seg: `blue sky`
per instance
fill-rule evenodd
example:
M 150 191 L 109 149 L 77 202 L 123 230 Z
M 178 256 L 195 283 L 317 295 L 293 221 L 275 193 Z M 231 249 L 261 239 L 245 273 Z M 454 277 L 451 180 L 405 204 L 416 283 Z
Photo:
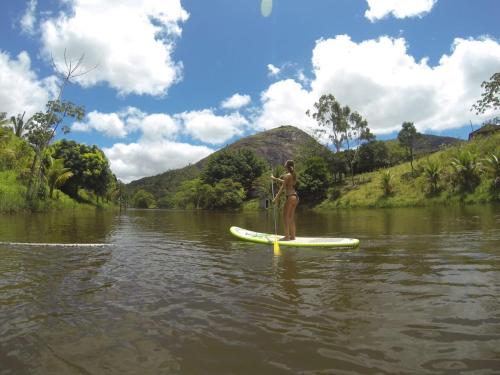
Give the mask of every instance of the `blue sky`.
M 63 98 L 85 106 L 87 115 L 83 122 L 70 124 L 72 130 L 67 138 L 101 146 L 110 160 L 112 169 L 119 178 L 128 181 L 192 163 L 240 137 L 289 123 L 312 133 L 316 124 L 304 114 L 323 93 L 330 93 L 366 118 L 372 131 L 381 139 L 393 138 L 403 121 L 413 121 L 419 130 L 428 133 L 466 137 L 472 123 L 475 128 L 494 113 L 477 116 L 468 109 L 481 95 L 480 83 L 500 70 L 500 2 L 496 0 L 313 0 L 209 0 L 3 0 L 0 6 L 0 111 L 12 115 L 26 111 L 28 116 L 43 107 L 46 101 L 57 92 L 57 79 L 50 63 L 50 55 L 61 67 L 64 49 L 74 59 L 85 52 L 84 69 L 98 66 L 65 89 Z M 264 16 L 261 10 L 263 3 L 272 11 Z

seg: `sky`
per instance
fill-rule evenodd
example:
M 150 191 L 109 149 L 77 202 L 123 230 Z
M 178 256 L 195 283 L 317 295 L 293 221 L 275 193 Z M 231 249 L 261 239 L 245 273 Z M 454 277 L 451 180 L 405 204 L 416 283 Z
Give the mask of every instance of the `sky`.
M 82 122 L 68 122 L 71 132 L 64 137 L 80 142 L 98 145 L 107 155 L 113 172 L 124 182 L 186 166 L 245 136 L 284 125 L 293 125 L 311 134 L 318 125 L 306 113 L 323 94 L 333 94 L 339 102 L 360 113 L 379 139 L 394 138 L 404 121 L 412 121 L 418 130 L 425 133 L 466 138 L 468 132 L 496 114 L 489 112 L 479 116 L 470 110 L 482 93 L 481 83 L 500 70 L 500 0 L 114 0 L 2 0 L 0 4 L 0 111 L 13 115 L 25 113 L 26 118 L 45 107 L 47 101 L 57 96 L 61 82 L 56 71 L 64 71 L 64 57 L 73 64 L 84 54 L 79 77 L 63 89 L 62 98 L 85 107 L 86 115 Z

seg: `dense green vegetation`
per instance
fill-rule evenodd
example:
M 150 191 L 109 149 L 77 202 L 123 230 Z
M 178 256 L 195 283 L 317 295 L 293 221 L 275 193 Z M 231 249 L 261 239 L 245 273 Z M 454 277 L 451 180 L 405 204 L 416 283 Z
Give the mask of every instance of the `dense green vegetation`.
M 81 111 L 71 104 L 50 102 L 46 113 L 38 113 L 24 122 L 24 115 L 8 118 L 4 113 L 0 115 L 0 212 L 11 212 L 23 210 L 40 210 L 114 205 L 118 202 L 123 203 L 126 197 L 124 187 L 110 171 L 109 164 L 103 152 L 95 146 L 88 146 L 71 141 L 64 140 L 52 142 L 56 130 L 53 126 L 55 121 L 60 125 L 63 119 L 57 115 L 62 111 Z

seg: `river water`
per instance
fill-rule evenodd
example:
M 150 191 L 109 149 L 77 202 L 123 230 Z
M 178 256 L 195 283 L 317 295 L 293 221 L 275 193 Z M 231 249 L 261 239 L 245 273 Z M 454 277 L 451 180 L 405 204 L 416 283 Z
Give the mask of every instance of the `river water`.
M 298 235 L 352 237 L 362 240 L 359 249 L 331 250 L 308 248 L 282 248 L 281 255 L 274 255 L 272 246 L 241 242 L 227 232 L 231 225 L 267 232 L 274 230 L 271 213 L 225 213 L 151 210 L 58 212 L 49 214 L 0 216 L 0 374 L 452 374 L 500 374 L 500 206 L 482 206 L 397 209 L 342 210 L 326 213 L 298 212 Z M 105 246 L 35 246 L 19 243 L 101 243 Z

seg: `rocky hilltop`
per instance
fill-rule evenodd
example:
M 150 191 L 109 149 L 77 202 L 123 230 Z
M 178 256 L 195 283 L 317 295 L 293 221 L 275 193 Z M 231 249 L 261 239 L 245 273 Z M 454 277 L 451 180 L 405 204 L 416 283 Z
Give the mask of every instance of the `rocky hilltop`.
M 167 171 L 161 174 L 136 180 L 127 185 L 128 191 L 132 193 L 140 188 L 149 191 L 156 197 L 160 197 L 175 191 L 178 186 L 184 181 L 195 178 L 199 175 L 211 156 L 223 150 L 230 150 L 249 149 L 262 158 L 271 166 L 282 164 L 288 159 L 294 159 L 300 152 L 300 150 L 309 145 L 318 143 L 315 139 L 303 131 L 293 126 L 283 126 L 265 131 L 246 137 L 242 138 L 235 142 L 226 146 L 207 157 L 202 159 L 196 163 L 179 169 Z

